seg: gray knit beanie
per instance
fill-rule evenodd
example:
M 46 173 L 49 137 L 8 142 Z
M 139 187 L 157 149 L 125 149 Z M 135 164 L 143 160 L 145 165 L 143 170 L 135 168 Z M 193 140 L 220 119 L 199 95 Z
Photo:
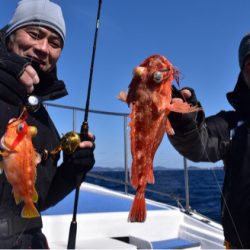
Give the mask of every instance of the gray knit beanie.
M 250 33 L 247 33 L 242 39 L 240 43 L 239 50 L 239 64 L 241 69 L 243 68 L 245 60 L 250 54 Z
M 8 25 L 6 33 L 6 38 L 10 35 L 16 30 L 25 26 L 30 25 L 34 25 L 46 27 L 50 28 L 58 33 L 64 42 L 65 38 L 66 30 L 65 24 L 62 12 L 60 6 L 48 0 L 20 0 L 18 4 L 14 14 L 11 20 Z

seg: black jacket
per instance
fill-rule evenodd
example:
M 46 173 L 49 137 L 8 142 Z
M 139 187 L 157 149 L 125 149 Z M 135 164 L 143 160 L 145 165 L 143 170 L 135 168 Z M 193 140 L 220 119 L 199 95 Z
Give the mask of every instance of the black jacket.
M 31 63 L 24 58 L 19 57 L 6 51 L 3 40 L 0 40 L 2 43 L 0 47 L 0 139 L 5 131 L 6 125 L 11 118 L 19 116 L 20 111 L 27 101 L 27 94 L 23 85 L 17 81 L 17 77 L 21 74 L 24 66 Z M 64 162 L 57 168 L 57 163 L 59 158 L 59 154 L 49 158 L 44 162 L 38 164 L 37 169 L 36 189 L 38 193 L 38 202 L 36 205 L 40 212 L 54 205 L 61 200 L 75 188 L 77 184 L 77 178 L 79 174 L 70 164 Z M 12 189 L 3 172 L 0 176 L 0 242 L 2 237 L 5 237 L 35 228 L 42 228 L 42 223 L 41 218 L 29 219 L 24 219 L 20 217 L 23 203 L 16 205 L 12 193 Z M 37 111 L 28 113 L 27 124 L 36 126 L 38 133 L 33 140 L 33 145 L 38 152 L 43 149 L 51 150 L 58 146 L 60 138 L 56 129 L 49 115 L 42 104 Z M 42 100 L 53 100 L 65 96 L 67 93 L 64 83 L 58 80 L 56 74 L 56 70 L 48 74 L 42 72 L 38 70 L 40 81 L 39 85 L 35 86 L 34 94 L 40 96 Z M 86 170 L 85 174 L 94 166 L 91 163 Z
M 217 114 L 198 121 L 194 120 L 192 125 L 188 125 L 194 129 L 183 132 L 179 129 L 177 133 L 173 136 L 169 136 L 170 141 L 175 148 L 184 156 L 190 160 L 196 162 L 215 162 L 220 160 L 224 160 L 225 170 L 225 174 L 221 206 L 221 217 L 225 238 L 230 243 L 238 248 L 250 248 L 250 156 L 250 92 L 240 74 L 234 91 L 227 94 L 228 100 L 235 110 L 233 111 L 222 111 Z M 172 124 L 174 128 L 174 120 Z

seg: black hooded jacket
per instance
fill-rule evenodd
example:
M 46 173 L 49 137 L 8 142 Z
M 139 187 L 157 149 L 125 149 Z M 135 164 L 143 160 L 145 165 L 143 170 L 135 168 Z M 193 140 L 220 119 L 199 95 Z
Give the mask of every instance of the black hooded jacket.
M 227 94 L 228 100 L 235 110 L 233 111 L 222 111 L 215 115 L 199 121 L 193 121 L 194 124 L 189 126 L 194 129 L 182 133 L 179 128 L 178 132 L 173 136 L 169 136 L 170 141 L 175 148 L 184 156 L 194 162 L 215 162 L 223 159 L 225 166 L 225 175 L 223 189 L 223 195 L 221 205 L 221 217 L 225 238 L 230 243 L 238 248 L 250 248 L 250 157 L 250 91 L 247 87 L 241 74 L 240 74 L 236 85 L 234 91 Z
M 19 117 L 21 110 L 27 101 L 27 94 L 24 86 L 16 80 L 22 72 L 25 65 L 30 64 L 30 62 L 24 58 L 19 57 L 6 51 L 4 44 L 4 40 L 0 40 L 1 44 L 0 49 L 0 139 L 5 131 L 6 125 L 10 119 Z M 57 164 L 59 157 L 59 153 L 53 157 L 49 157 L 45 162 L 38 164 L 37 169 L 37 177 L 35 186 L 38 193 L 38 201 L 36 205 L 38 211 L 42 211 L 54 205 L 61 200 L 75 188 L 77 184 L 77 177 L 79 173 L 69 164 L 64 162 L 57 168 Z M 0 242 L 2 237 L 7 237 L 30 229 L 42 227 L 42 222 L 40 217 L 32 219 L 27 219 L 21 218 L 21 211 L 23 207 L 23 203 L 16 205 L 12 192 L 12 186 L 8 183 L 4 171 L 0 175 Z M 39 152 L 44 149 L 50 151 L 59 145 L 60 138 L 56 129 L 45 108 L 42 104 L 36 112 L 28 112 L 27 124 L 37 127 L 38 133 L 33 139 L 34 148 Z M 38 95 L 43 100 L 53 100 L 67 95 L 67 91 L 63 82 L 57 79 L 55 70 L 48 74 L 42 72 L 37 69 L 41 83 L 35 86 L 34 94 Z M 93 166 L 86 167 L 86 172 L 90 170 Z

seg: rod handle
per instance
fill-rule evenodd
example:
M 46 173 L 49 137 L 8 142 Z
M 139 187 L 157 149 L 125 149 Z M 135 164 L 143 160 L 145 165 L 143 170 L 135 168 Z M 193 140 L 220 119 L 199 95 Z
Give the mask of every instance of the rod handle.
M 82 124 L 80 133 L 80 137 L 82 141 L 85 141 L 89 139 L 88 134 L 89 128 L 87 120 L 86 122 L 85 120 Z
M 77 222 L 76 221 L 72 221 L 70 227 L 68 242 L 67 249 L 75 249 L 76 239 L 77 226 Z

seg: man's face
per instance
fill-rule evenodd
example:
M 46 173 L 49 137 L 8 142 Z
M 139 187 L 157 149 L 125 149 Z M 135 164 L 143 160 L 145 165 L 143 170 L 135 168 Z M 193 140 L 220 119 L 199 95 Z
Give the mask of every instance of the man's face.
M 61 53 L 63 44 L 61 39 L 59 35 L 48 28 L 35 26 L 26 26 L 28 27 L 21 28 L 16 31 L 13 37 L 10 41 L 8 46 L 11 51 L 23 57 L 27 57 L 34 61 L 38 62 L 40 65 L 40 69 L 47 72 L 51 71 L 55 66 L 58 59 Z
M 244 64 L 243 71 L 242 69 L 243 76 L 248 87 L 250 90 L 250 57 L 248 57 L 245 62 Z

